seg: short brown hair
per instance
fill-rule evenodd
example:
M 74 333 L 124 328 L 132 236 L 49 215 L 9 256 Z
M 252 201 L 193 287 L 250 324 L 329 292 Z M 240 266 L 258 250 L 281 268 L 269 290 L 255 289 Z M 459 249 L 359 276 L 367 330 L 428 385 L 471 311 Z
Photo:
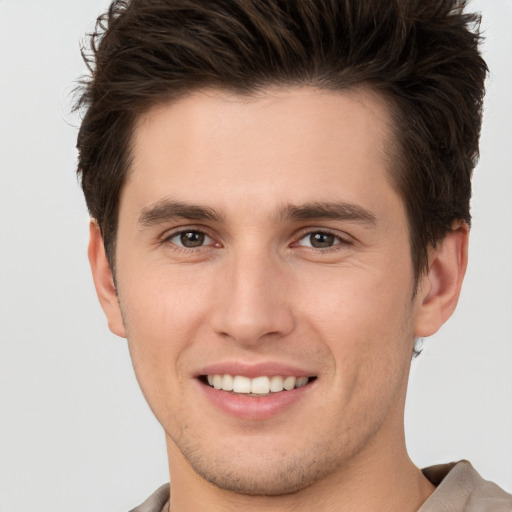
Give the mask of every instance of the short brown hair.
M 110 264 L 114 268 L 120 192 L 130 166 L 130 143 L 136 119 L 155 104 L 179 97 L 198 89 L 215 87 L 240 94 L 254 93 L 268 86 L 310 85 L 329 90 L 342 90 L 363 85 L 382 93 L 391 107 L 396 139 L 394 182 L 405 203 L 409 220 L 412 258 L 416 276 L 426 269 L 427 250 L 451 230 L 455 221 L 470 222 L 471 174 L 477 159 L 486 66 L 478 51 L 480 19 L 478 15 L 465 13 L 466 1 L 459 0 L 116 0 L 98 21 L 90 40 L 90 52 L 83 52 L 92 75 L 82 81 L 82 93 L 76 107 L 86 109 L 78 138 L 79 161 L 78 170 L 90 215 L 99 222 Z

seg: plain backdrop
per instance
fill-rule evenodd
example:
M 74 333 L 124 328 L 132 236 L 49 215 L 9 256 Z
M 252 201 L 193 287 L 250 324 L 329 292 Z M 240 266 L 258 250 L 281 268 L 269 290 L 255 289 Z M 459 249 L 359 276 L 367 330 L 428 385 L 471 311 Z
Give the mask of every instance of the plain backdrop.
M 86 257 L 88 214 L 75 176 L 77 116 L 70 113 L 74 80 L 85 71 L 79 52 L 79 42 L 108 2 L 104 0 L 0 0 L 0 512 L 60 512 L 124 512 L 137 504 L 168 478 L 163 434 L 144 401 L 133 376 L 125 341 L 110 334 L 95 296 Z M 481 144 L 481 158 L 474 177 L 473 224 L 468 274 L 457 312 L 441 332 L 426 341 L 425 351 L 413 365 L 406 417 L 408 448 L 418 466 L 468 458 L 482 474 L 512 492 L 512 97 L 512 0 L 482 0 L 472 2 L 473 10 L 482 10 L 486 40 L 483 50 L 491 70 L 488 87 Z

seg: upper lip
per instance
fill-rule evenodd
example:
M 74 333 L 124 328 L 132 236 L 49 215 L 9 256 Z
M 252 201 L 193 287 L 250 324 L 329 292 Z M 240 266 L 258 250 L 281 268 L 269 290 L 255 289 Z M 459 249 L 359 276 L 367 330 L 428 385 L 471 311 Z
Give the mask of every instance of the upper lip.
M 254 378 L 262 376 L 284 376 L 307 377 L 316 376 L 315 372 L 310 371 L 294 366 L 277 362 L 266 362 L 254 364 L 241 362 L 231 361 L 229 362 L 221 362 L 208 365 L 200 369 L 196 374 L 197 377 L 207 375 L 222 375 L 226 374 L 236 376 L 236 375 L 245 376 L 250 378 Z

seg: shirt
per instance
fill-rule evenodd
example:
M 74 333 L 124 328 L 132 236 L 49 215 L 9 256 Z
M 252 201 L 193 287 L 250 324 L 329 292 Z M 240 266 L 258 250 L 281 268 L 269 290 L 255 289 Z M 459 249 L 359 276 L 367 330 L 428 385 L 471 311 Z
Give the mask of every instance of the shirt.
M 483 479 L 468 461 L 462 461 L 457 463 L 446 464 L 429 467 L 422 470 L 425 477 L 437 488 L 417 512 L 512 512 L 512 496 L 493 483 Z M 168 483 L 158 489 L 141 505 L 129 512 L 167 512 L 170 495 L 170 487 Z

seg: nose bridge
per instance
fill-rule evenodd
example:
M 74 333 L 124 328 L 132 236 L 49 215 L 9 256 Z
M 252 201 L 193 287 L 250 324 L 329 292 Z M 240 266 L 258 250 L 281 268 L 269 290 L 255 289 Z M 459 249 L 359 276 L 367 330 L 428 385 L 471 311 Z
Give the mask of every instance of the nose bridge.
M 218 292 L 212 327 L 217 333 L 231 338 L 240 343 L 247 344 L 257 343 L 267 336 L 284 336 L 293 329 L 293 317 L 289 302 L 284 291 L 287 287 L 287 277 L 279 257 L 267 248 L 253 245 L 235 249 L 226 257 L 219 275 Z

